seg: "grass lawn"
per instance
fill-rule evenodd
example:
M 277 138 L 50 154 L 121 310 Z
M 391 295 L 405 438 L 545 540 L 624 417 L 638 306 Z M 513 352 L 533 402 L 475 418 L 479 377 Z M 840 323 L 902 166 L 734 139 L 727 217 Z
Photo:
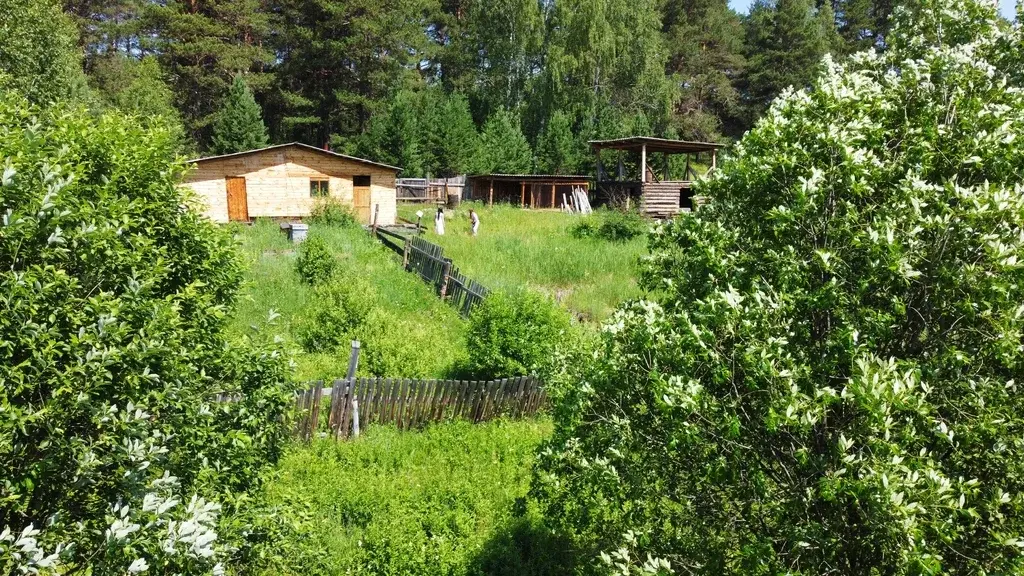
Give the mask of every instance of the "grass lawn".
M 508 205 L 496 205 L 489 208 L 478 203 L 467 203 L 452 211 L 446 211 L 446 235 L 438 238 L 433 229 L 434 206 L 399 204 L 399 215 L 415 222 L 417 209 L 424 212 L 423 223 L 427 230 L 426 239 L 440 245 L 463 273 L 492 289 L 517 289 L 528 287 L 551 295 L 572 310 L 591 320 L 604 320 L 622 301 L 640 295 L 635 278 L 636 261 L 646 251 L 646 240 L 641 237 L 628 242 L 614 242 L 593 238 L 577 239 L 570 235 L 569 229 L 581 216 L 546 210 L 526 210 Z M 476 239 L 470 235 L 468 213 L 470 207 L 479 211 L 480 231 Z
M 441 575 L 500 574 L 567 574 L 569 559 L 561 545 L 540 529 L 538 513 L 525 503 L 536 446 L 552 431 L 549 419 L 514 422 L 500 421 L 476 425 L 463 422 L 440 423 L 420 432 L 400 432 L 390 427 L 371 427 L 365 436 L 350 442 L 317 441 L 308 446 L 298 445 L 282 460 L 278 477 L 265 488 L 269 505 L 282 508 L 299 528 L 286 541 L 275 544 L 282 550 L 307 549 L 288 571 L 302 574 Z
M 453 308 L 440 301 L 426 284 L 402 269 L 400 260 L 361 229 L 311 225 L 309 234 L 322 236 L 342 263 L 343 276 L 359 276 L 368 281 L 376 305 L 381 306 L 403 323 L 394 329 L 403 330 L 407 339 L 433 350 L 426 358 L 429 365 L 414 367 L 424 375 L 441 377 L 454 358 L 464 351 L 465 323 Z M 233 229 L 239 239 L 247 273 L 233 319 L 232 329 L 240 334 L 254 326 L 264 326 L 272 309 L 280 315 L 273 328 L 288 341 L 295 344 L 295 332 L 314 291 L 300 280 L 295 270 L 296 249 L 280 230 L 278 224 L 268 221 L 259 221 L 251 226 L 237 226 Z M 301 352 L 296 355 L 298 380 L 324 379 L 342 377 L 347 367 L 348 350 L 334 354 Z M 411 376 L 416 374 L 393 374 L 392 377 Z

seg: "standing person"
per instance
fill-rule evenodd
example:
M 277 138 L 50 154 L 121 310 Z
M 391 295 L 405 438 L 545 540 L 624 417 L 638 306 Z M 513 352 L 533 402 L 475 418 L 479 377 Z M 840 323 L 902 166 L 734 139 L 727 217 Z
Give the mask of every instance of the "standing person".
M 445 228 L 443 207 L 438 207 L 437 212 L 435 216 L 435 230 L 438 235 L 444 235 Z
M 476 236 L 478 231 L 479 225 L 479 218 L 474 209 L 470 209 L 470 214 L 471 232 L 472 236 Z

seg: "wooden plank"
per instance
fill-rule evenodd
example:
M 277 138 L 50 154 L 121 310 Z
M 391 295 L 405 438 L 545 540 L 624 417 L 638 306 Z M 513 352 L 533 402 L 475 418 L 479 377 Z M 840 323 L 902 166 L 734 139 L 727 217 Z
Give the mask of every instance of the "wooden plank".
M 453 387 L 453 381 L 449 380 L 443 380 L 442 387 L 441 399 L 438 406 L 438 411 L 435 419 L 438 421 L 444 421 L 448 416 L 448 407 L 450 403 Z
M 452 412 L 452 417 L 456 419 L 462 418 L 463 414 L 463 409 L 465 402 L 465 397 L 468 387 L 467 381 L 456 381 L 456 389 Z
M 393 421 L 390 414 L 393 379 L 388 378 L 383 380 L 377 408 L 377 422 L 381 424 L 387 424 Z
M 521 376 L 517 378 L 517 382 L 512 397 L 512 417 L 518 419 L 522 414 L 522 410 L 521 399 L 524 388 L 526 384 L 526 377 Z
M 341 425 L 339 430 L 338 437 L 343 438 L 348 438 L 350 430 L 353 394 L 355 383 L 355 378 L 347 381 L 346 386 L 346 390 L 343 402 Z
M 405 429 L 407 426 L 407 419 L 405 415 L 406 405 L 406 396 L 409 391 L 409 381 L 405 379 L 401 379 L 400 384 L 397 407 L 396 408 L 396 416 L 395 420 L 399 429 Z

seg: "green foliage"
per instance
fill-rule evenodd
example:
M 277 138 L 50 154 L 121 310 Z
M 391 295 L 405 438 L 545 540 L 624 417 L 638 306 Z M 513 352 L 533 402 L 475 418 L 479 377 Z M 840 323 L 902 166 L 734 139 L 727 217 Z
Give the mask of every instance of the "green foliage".
M 146 125 L 163 124 L 176 133 L 184 141 L 184 130 L 181 118 L 174 104 L 174 95 L 163 77 L 163 73 L 156 58 L 151 56 L 138 60 L 117 53 L 106 57 L 95 59 L 89 79 L 94 88 L 98 100 L 105 106 L 135 116 Z
M 636 282 L 636 262 L 645 252 L 645 242 L 641 237 L 627 242 L 598 242 L 573 237 L 572 226 L 583 219 L 573 215 L 552 211 L 523 210 L 516 206 L 497 204 L 490 207 L 477 203 L 464 203 L 454 210 L 446 211 L 450 224 L 444 236 L 438 236 L 431 230 L 427 230 L 428 239 L 444 248 L 445 255 L 453 259 L 462 273 L 493 290 L 515 291 L 528 287 L 554 297 L 559 303 L 585 319 L 603 321 L 620 303 L 641 294 Z M 470 236 L 467 212 L 471 208 L 475 209 L 481 221 L 480 236 Z M 413 205 L 399 205 L 399 214 L 414 222 L 417 207 Z
M 1024 100 L 1020 29 L 1005 28 L 988 2 L 930 0 L 898 19 L 885 54 L 861 53 L 844 66 L 826 60 L 826 72 L 810 91 L 787 92 L 698 193 L 711 198 L 709 206 L 656 229 L 642 279 L 660 298 L 624 306 L 605 328 L 604 343 L 578 384 L 559 391 L 555 438 L 541 453 L 534 491 L 544 504 L 547 518 L 601 569 L 632 575 L 651 569 L 699 574 L 1014 574 L 1024 569 L 1019 536 L 1024 533 L 1023 399 L 1016 389 L 1024 372 L 1020 350 L 1024 293 L 1024 145 Z
M 834 51 L 838 40 L 833 14 L 827 3 L 819 11 L 811 0 L 780 0 L 770 3 L 766 0 L 759 0 L 752 9 L 747 24 L 747 47 L 750 70 L 744 79 L 744 91 L 751 107 L 748 113 L 756 119 L 785 88 L 801 89 L 810 85 L 820 70 L 819 65 L 824 54 Z
M 404 174 L 411 176 L 423 174 L 423 165 L 420 138 L 420 124 L 417 111 L 417 95 L 404 90 L 396 95 L 386 113 L 374 116 L 369 128 L 362 138 L 356 150 L 359 155 L 381 162 L 401 167 Z
M 318 441 L 307 447 L 297 447 L 282 461 L 280 478 L 266 487 L 267 505 L 278 510 L 280 523 L 296 527 L 287 531 L 269 525 L 268 534 L 284 538 L 267 540 L 257 550 L 266 560 L 263 573 L 398 575 L 483 575 L 562 574 L 572 559 L 566 548 L 543 528 L 534 508 L 522 505 L 537 445 L 550 433 L 549 421 L 495 422 L 477 425 L 461 422 L 434 425 L 421 432 L 400 432 L 390 427 L 371 426 L 357 442 Z
M 319 198 L 311 210 L 308 220 L 312 225 L 323 226 L 358 227 L 359 223 L 357 218 L 351 207 L 335 197 Z
M 570 234 L 576 238 L 600 238 L 608 241 L 619 242 L 626 242 L 643 235 L 649 230 L 649 222 L 637 212 L 614 210 L 600 210 L 588 217 L 583 217 L 577 220 L 570 229 Z
M 295 264 L 296 272 L 302 281 L 309 285 L 314 286 L 326 283 L 331 279 L 338 267 L 338 262 L 325 242 L 320 236 L 312 235 L 299 246 L 298 253 Z
M 466 97 L 458 93 L 445 96 L 437 89 L 426 91 L 421 110 L 421 116 L 425 120 L 420 124 L 424 168 L 425 172 L 438 177 L 450 177 L 466 173 L 469 169 L 476 148 L 478 136 Z
M 315 291 L 309 314 L 299 328 L 299 340 L 307 352 L 332 352 L 343 351 L 355 337 L 356 331 L 366 323 L 374 305 L 369 286 L 357 277 L 348 277 L 322 285 Z
M 215 154 L 227 154 L 257 149 L 265 147 L 268 143 L 267 129 L 262 118 L 262 111 L 242 76 L 238 74 L 233 82 L 214 121 L 210 149 Z
M 75 45 L 77 36 L 74 26 L 62 12 L 58 2 L 49 0 L 0 0 L 0 70 L 0 89 L 14 89 L 19 91 L 33 103 L 44 104 L 56 101 L 81 100 L 87 96 L 85 77 L 81 70 L 81 55 Z
M 520 128 L 518 117 L 502 107 L 489 118 L 482 131 L 471 169 L 476 174 L 502 173 L 507 174 L 525 174 L 531 172 L 532 162 L 532 152 L 530 146 Z
M 530 291 L 492 293 L 472 312 L 467 337 L 468 360 L 464 371 L 466 377 L 483 380 L 535 374 L 543 378 L 551 376 L 556 370 L 556 352 L 571 347 L 571 341 L 575 335 L 565 311 L 546 297 Z
M 551 117 L 539 136 L 537 146 L 537 167 L 539 172 L 545 174 L 567 174 L 576 173 L 582 157 L 581 143 L 574 137 L 569 116 L 560 111 L 556 111 Z
M 136 120 L 112 114 L 95 115 L 58 106 L 39 111 L 11 92 L 0 93 L 0 198 L 0 382 L 0 459 L 3 463 L 0 497 L 0 572 L 121 574 L 143 562 L 160 572 L 195 573 L 212 569 L 229 543 L 216 539 L 218 502 L 230 504 L 229 494 L 255 487 L 261 470 L 277 461 L 288 433 L 283 419 L 291 402 L 286 362 L 277 348 L 228 338 L 225 328 L 241 273 L 231 238 L 200 216 L 181 208 L 186 201 L 177 185 L 184 167 L 175 160 L 176 136 L 163 127 L 141 128 Z M 216 405 L 211 398 L 217 391 L 242 395 L 238 402 Z M 186 522 L 194 531 L 174 529 Z

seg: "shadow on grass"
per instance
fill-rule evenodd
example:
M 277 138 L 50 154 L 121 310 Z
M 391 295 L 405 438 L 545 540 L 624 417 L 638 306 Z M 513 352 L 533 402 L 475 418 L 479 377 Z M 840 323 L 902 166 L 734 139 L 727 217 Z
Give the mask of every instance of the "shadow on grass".
M 522 514 L 518 515 L 496 531 L 493 537 L 488 540 L 476 556 L 470 559 L 468 574 L 476 576 L 541 576 L 568 575 L 573 573 L 576 565 L 576 560 L 571 550 L 568 540 L 554 533 L 545 526 L 539 513 L 532 510 L 528 512 L 524 510 Z M 521 501 L 516 507 L 522 506 Z

